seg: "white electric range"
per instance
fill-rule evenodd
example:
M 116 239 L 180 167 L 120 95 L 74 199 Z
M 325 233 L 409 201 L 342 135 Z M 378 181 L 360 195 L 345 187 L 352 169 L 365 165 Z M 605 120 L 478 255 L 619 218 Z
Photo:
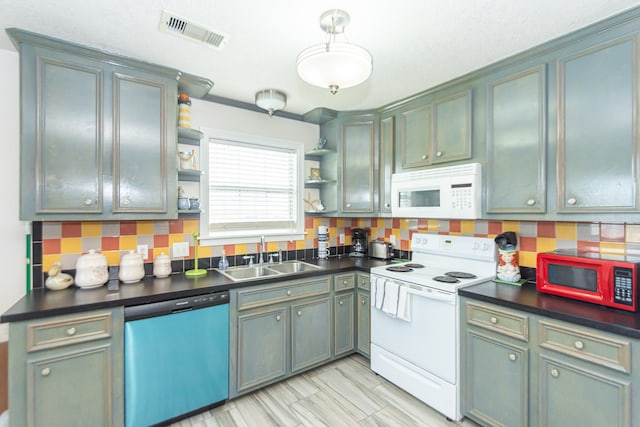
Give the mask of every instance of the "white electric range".
M 457 293 L 458 288 L 494 279 L 496 274 L 496 247 L 493 239 L 467 236 L 450 236 L 414 233 L 411 244 L 412 256 L 410 262 L 371 268 L 371 369 L 418 398 L 452 420 L 457 421 L 462 418 L 460 409 L 459 300 Z

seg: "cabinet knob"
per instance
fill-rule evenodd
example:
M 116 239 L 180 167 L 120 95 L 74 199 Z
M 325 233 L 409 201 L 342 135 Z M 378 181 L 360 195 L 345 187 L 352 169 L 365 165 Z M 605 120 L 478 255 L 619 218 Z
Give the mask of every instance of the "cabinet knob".
M 443 153 L 444 152 L 439 151 L 436 153 L 436 157 L 442 157 Z
M 343 285 L 347 286 L 346 285 L 348 284 L 348 280 L 343 280 Z
M 276 315 L 276 321 L 280 321 L 281 320 L 281 316 L 280 315 Z
M 297 313 L 298 316 L 301 316 L 302 314 L 303 313 L 299 310 Z
M 385 207 L 388 208 L 392 207 L 391 206 L 390 203 L 385 203 Z
M 130 201 L 131 200 L 127 197 L 122 200 L 122 205 L 125 206 L 129 205 Z
M 291 290 L 287 290 L 286 292 L 287 296 L 290 296 L 291 294 Z
M 349 202 L 346 206 L 347 208 L 351 208 L 351 204 Z
M 84 205 L 87 206 L 91 206 L 93 203 L 94 202 L 90 199 L 85 199 L 84 201 Z
M 66 334 L 69 336 L 72 336 L 76 334 L 76 330 L 75 327 L 71 327 L 66 330 Z
M 572 197 L 568 199 L 567 202 L 568 205 L 575 205 L 577 201 L 576 198 Z
M 51 372 L 51 369 L 48 367 L 41 370 L 41 375 L 44 376 L 49 376 Z
M 575 342 L 574 345 L 576 349 L 580 350 L 584 349 L 584 344 L 583 342 L 578 340 L 578 341 Z
M 428 156 L 425 154 L 424 153 L 421 157 L 422 160 L 426 160 Z
M 514 353 L 510 353 L 508 356 L 509 360 L 511 361 L 515 361 L 517 358 L 515 354 Z
M 492 316 L 493 317 L 489 317 L 491 318 L 489 319 L 492 324 L 496 324 L 498 323 L 498 319 L 496 317 Z
M 551 369 L 550 373 L 552 377 L 556 378 L 559 377 L 559 372 L 558 370 L 554 368 L 555 369 Z
M 343 305 L 343 300 L 340 300 L 339 303 L 339 305 Z
M 365 298 L 362 299 L 362 303 L 364 306 L 367 302 Z
M 534 199 L 531 199 L 527 200 L 527 205 L 530 206 L 534 206 L 535 204 L 536 203 Z

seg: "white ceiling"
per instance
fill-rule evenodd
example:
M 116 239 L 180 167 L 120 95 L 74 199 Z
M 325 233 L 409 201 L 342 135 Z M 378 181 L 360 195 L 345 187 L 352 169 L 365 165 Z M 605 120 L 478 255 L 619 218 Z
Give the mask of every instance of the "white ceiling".
M 394 2 L 363 0 L 110 0 L 0 0 L 0 28 L 16 27 L 134 58 L 171 67 L 212 80 L 214 84 L 211 94 L 253 104 L 254 95 L 259 89 L 272 88 L 284 91 L 288 97 L 286 111 L 301 115 L 319 106 L 337 110 L 355 110 L 376 108 L 419 92 L 640 4 L 639 0 L 400 0 Z M 373 72 L 371 78 L 360 86 L 341 90 L 334 96 L 324 89 L 313 87 L 300 80 L 296 73 L 296 56 L 303 48 L 326 41 L 326 34 L 319 28 L 319 18 L 323 11 L 339 7 L 350 14 L 351 22 L 345 31 L 349 41 L 367 48 L 373 56 Z M 219 50 L 157 31 L 163 9 L 231 36 L 223 50 Z M 0 49 L 15 50 L 5 32 L 0 33 Z

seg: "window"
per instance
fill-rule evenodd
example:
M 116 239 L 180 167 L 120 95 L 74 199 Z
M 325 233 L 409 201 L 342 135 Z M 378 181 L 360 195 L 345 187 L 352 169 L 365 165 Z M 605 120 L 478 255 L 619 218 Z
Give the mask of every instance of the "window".
M 207 235 L 217 243 L 221 240 L 231 239 L 235 242 L 243 241 L 242 237 L 247 237 L 246 241 L 254 241 L 257 236 L 263 235 L 272 240 L 280 239 L 285 240 L 301 238 L 304 232 L 304 217 L 301 192 L 302 170 L 304 163 L 303 144 L 248 135 L 214 132 L 209 135 L 208 152 Z

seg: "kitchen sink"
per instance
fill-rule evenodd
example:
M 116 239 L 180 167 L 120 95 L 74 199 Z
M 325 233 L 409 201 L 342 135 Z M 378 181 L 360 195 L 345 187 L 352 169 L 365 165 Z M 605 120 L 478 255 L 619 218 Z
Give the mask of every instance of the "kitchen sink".
M 234 281 L 240 281 L 253 280 L 276 276 L 284 276 L 321 269 L 321 267 L 308 263 L 300 261 L 286 261 L 281 263 L 252 266 L 242 266 L 232 267 L 225 270 L 215 269 L 220 273 Z

